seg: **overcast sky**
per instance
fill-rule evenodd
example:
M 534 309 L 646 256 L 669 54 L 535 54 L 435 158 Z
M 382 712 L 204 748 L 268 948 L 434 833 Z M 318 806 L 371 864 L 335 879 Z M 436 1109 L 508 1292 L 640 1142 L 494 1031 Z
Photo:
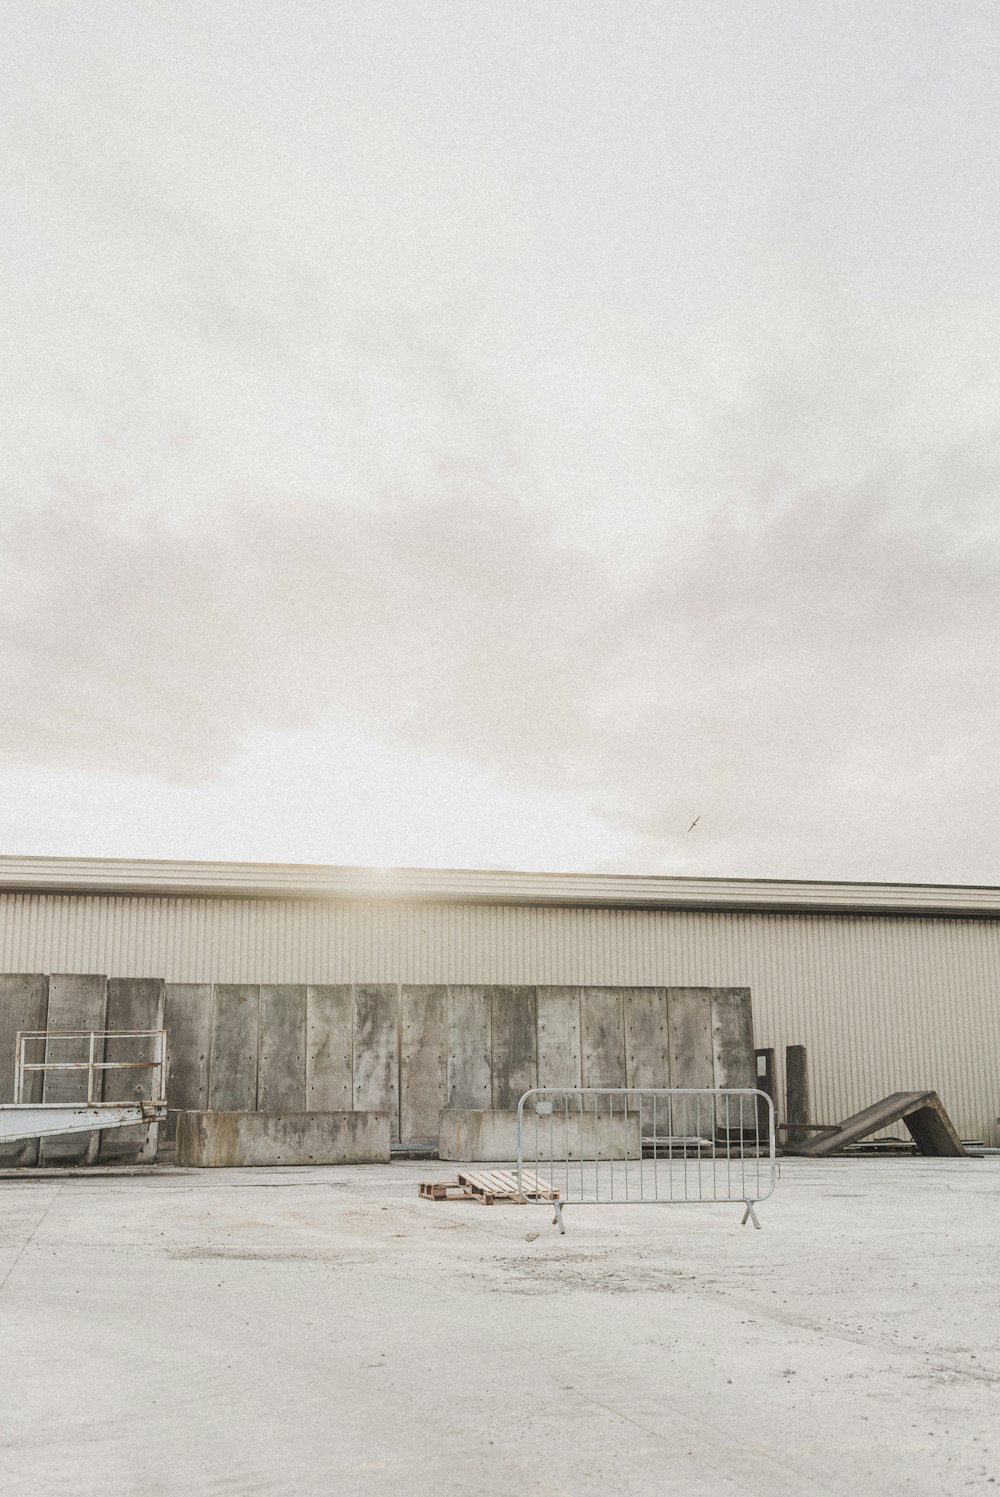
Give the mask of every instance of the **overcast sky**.
M 1000 192 L 1000 8 L 991 0 L 492 1 L 6 0 L 1 44 L 4 296 L 0 606 L 0 852 L 1000 883 Z

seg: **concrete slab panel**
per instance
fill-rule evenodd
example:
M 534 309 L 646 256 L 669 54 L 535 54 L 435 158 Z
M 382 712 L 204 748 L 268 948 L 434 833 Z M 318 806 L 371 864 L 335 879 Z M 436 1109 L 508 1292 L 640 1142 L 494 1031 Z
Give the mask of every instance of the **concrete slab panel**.
M 354 988 L 354 1033 L 353 1066 L 354 1109 L 362 1111 L 378 1110 L 387 1112 L 391 1118 L 393 1140 L 399 1137 L 398 1048 L 399 990 L 396 984 L 359 985 Z
M 108 981 L 106 1030 L 120 1032 L 163 1029 L 164 1025 L 165 983 L 161 978 L 112 978 Z M 158 1124 L 112 1129 L 101 1134 L 100 1160 L 127 1160 L 137 1162 L 151 1162 L 156 1156 L 158 1141 Z M 159 1075 L 154 1071 L 130 1070 L 109 1070 L 104 1073 L 103 1100 L 116 1102 L 152 1099 L 159 1084 Z M 156 1059 L 156 1042 L 152 1039 L 115 1040 L 109 1037 L 105 1047 L 105 1061 L 121 1060 L 151 1062 Z
M 448 1105 L 453 1108 L 476 1109 L 489 1108 L 492 1097 L 491 1055 L 492 1043 L 492 1008 L 490 991 L 487 987 L 451 986 L 448 990 Z
M 49 998 L 46 1028 L 53 1032 L 74 1030 L 103 1031 L 107 1024 L 107 977 L 96 974 L 53 974 L 49 979 Z M 69 1134 L 46 1139 L 41 1143 L 40 1154 L 42 1164 L 76 1165 L 96 1162 L 100 1146 L 100 1134 Z M 84 1072 L 53 1072 L 44 1079 L 43 1102 L 79 1102 L 87 1100 L 87 1078 Z M 47 1059 L 87 1059 L 89 1047 L 86 1039 L 75 1043 L 60 1042 L 57 1056 L 55 1044 L 47 1048 Z M 94 1059 L 103 1059 L 103 1051 L 96 1050 Z M 95 1090 L 95 1100 L 100 1100 L 102 1088 Z
M 669 1086 L 669 1044 L 667 991 L 663 988 L 631 988 L 624 993 L 624 1025 L 627 1085 L 631 1087 L 647 1087 L 664 1088 Z M 643 1099 L 641 1109 L 644 1132 L 652 1134 L 655 1115 L 658 1129 L 658 1111 L 651 1099 Z
M 168 984 L 164 996 L 164 1026 L 167 1031 L 168 1079 L 167 1091 L 170 1109 L 199 1110 L 207 1108 L 209 1096 L 209 1069 L 211 1038 L 212 984 Z M 162 1140 L 173 1140 L 176 1132 L 176 1113 L 171 1111 L 161 1129 Z
M 1 974 L 0 979 L 0 1102 L 14 1101 L 14 1081 L 16 1037 L 19 1032 L 45 1030 L 48 1001 L 48 977 L 41 974 Z M 34 1166 L 38 1161 L 38 1141 L 25 1142 L 0 1146 L 0 1166 Z M 42 1074 L 27 1075 L 23 1096 L 24 1101 L 37 1102 L 42 1100 Z M 41 1061 L 44 1057 L 44 1042 L 39 1042 L 27 1059 Z
M 578 988 L 561 986 L 539 986 L 536 990 L 538 1066 L 538 1086 L 579 1087 L 582 1083 L 580 1008 L 580 993 Z
M 177 1132 L 177 1165 L 206 1168 L 389 1163 L 390 1153 L 390 1118 L 386 1112 L 349 1111 L 272 1114 L 257 1112 L 186 1112 L 179 1116 Z
M 715 1084 L 711 989 L 678 987 L 668 989 L 668 1021 L 670 1052 L 670 1086 L 677 1088 L 712 1088 Z M 706 1103 L 693 1100 L 675 1100 L 672 1110 L 672 1133 L 690 1135 L 711 1133 L 714 1119 L 706 1113 Z
M 402 986 L 400 1002 L 400 1138 L 403 1143 L 429 1143 L 437 1140 L 439 1114 L 447 1102 L 448 1080 L 447 988 L 443 986 L 411 986 Z
M 537 1084 L 537 1006 L 535 988 L 496 986 L 491 989 L 492 1079 L 492 1108 L 501 1110 L 515 1107 L 523 1094 Z
M 617 1160 L 638 1159 L 641 1146 L 639 1113 L 592 1116 L 560 1113 L 558 1108 L 550 1115 L 540 1117 L 525 1107 L 525 1164 L 535 1170 L 535 1160 L 540 1161 L 538 1172 L 544 1177 L 546 1165 L 582 1159 Z M 446 1161 L 495 1163 L 515 1161 L 517 1152 L 517 1110 L 474 1110 L 444 1109 L 440 1115 L 439 1132 L 439 1158 Z
M 209 1083 L 209 1108 L 215 1111 L 251 1111 L 256 1107 L 259 1033 L 259 985 L 215 984 L 213 991 L 212 1014 L 212 1034 Z
M 306 1100 L 308 1111 L 349 1111 L 353 1105 L 353 992 L 350 984 L 333 985 L 309 985 L 306 991 Z
M 663 988 L 632 988 L 624 992 L 624 1025 L 627 1085 L 631 1087 L 666 1087 L 670 1085 L 668 1013 L 667 991 Z
M 623 1005 L 624 989 L 605 987 L 585 987 L 580 990 L 582 1048 L 582 1083 L 584 1087 L 622 1087 L 626 1085 Z
M 746 988 L 714 989 L 710 995 L 712 1018 L 714 1084 L 718 1087 L 751 1087 L 756 1085 L 751 998 L 750 990 Z
M 756 1087 L 756 1081 L 751 1000 L 750 989 L 715 989 L 711 993 L 714 1086 L 719 1087 Z M 754 1127 L 757 1110 L 753 1101 L 742 1102 L 729 1100 L 728 1107 L 724 1103 L 719 1106 L 719 1125 L 745 1129 Z
M 306 1108 L 306 1051 L 307 991 L 305 985 L 261 985 L 259 1027 L 257 1109 L 269 1113 L 303 1112 Z

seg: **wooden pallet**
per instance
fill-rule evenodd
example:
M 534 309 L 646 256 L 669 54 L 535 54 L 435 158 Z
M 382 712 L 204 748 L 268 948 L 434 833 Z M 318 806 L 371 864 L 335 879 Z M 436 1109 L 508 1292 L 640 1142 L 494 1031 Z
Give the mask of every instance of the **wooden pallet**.
M 448 1200 L 472 1200 L 473 1196 L 470 1191 L 457 1180 L 425 1182 L 419 1183 L 419 1194 L 421 1198 L 437 1201 Z
M 519 1193 L 516 1172 L 502 1170 L 461 1171 L 455 1180 L 419 1183 L 419 1193 L 422 1198 L 433 1200 L 468 1200 L 489 1206 L 499 1201 L 525 1205 L 528 1200 L 559 1200 L 559 1192 L 533 1174 L 526 1171 L 522 1173 L 522 1188 Z

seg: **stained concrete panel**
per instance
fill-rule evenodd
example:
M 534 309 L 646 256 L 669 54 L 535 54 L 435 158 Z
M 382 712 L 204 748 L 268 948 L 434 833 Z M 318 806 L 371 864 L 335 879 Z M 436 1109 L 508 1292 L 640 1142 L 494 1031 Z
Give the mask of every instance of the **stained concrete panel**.
M 714 1085 L 721 1088 L 756 1087 L 751 998 L 750 989 L 717 989 L 710 992 L 713 1047 L 713 1067 Z M 718 1122 L 720 1127 L 753 1128 L 757 1110 L 755 1102 L 730 1099 L 719 1103 Z
M 354 1105 L 355 1110 L 376 1110 L 388 1112 L 391 1120 L 393 1140 L 399 1137 L 398 1062 L 398 1031 L 399 1003 L 398 988 L 395 984 L 359 985 L 354 988 L 354 1032 L 353 1065 Z
M 714 1084 L 714 1048 L 712 1028 L 712 990 L 704 988 L 670 988 L 668 992 L 668 1020 L 670 1055 L 670 1086 L 677 1088 L 712 1088 Z M 707 1111 L 705 1102 L 678 1099 L 673 1105 L 672 1132 L 677 1135 L 690 1135 L 711 1133 L 715 1118 Z
M 454 986 L 448 988 L 448 1106 L 454 1108 L 481 1109 L 490 1107 L 492 1095 L 491 1058 L 492 1008 L 490 990 L 484 987 Z
M 536 990 L 538 1066 L 538 1086 L 579 1087 L 582 1083 L 580 1008 L 580 991 L 577 987 L 539 986 Z
M 259 1027 L 259 985 L 215 984 L 213 991 L 212 1014 L 212 1035 L 209 1084 L 209 1108 L 214 1111 L 251 1111 L 256 1107 Z
M 350 984 L 334 985 L 309 985 L 306 992 L 306 1107 L 314 1111 L 350 1111 L 353 1105 L 353 992 Z
M 497 986 L 490 989 L 491 1005 L 492 1107 L 499 1110 L 515 1108 L 521 1096 L 537 1084 L 537 1004 L 535 988 Z
M 262 985 L 260 992 L 257 1110 L 270 1113 L 296 1113 L 305 1111 L 307 1094 L 306 1069 L 307 991 L 305 985 Z
M 160 978 L 111 978 L 108 982 L 107 1005 L 107 1028 L 109 1035 L 105 1047 L 105 1060 L 153 1063 L 157 1058 L 157 1044 L 154 1038 L 114 1039 L 112 1032 L 153 1031 L 164 1028 L 165 984 Z M 154 1123 L 105 1131 L 101 1136 L 100 1155 L 102 1160 L 128 1160 L 150 1162 L 155 1159 L 158 1141 L 158 1125 Z M 111 1101 L 151 1100 L 159 1088 L 160 1078 L 156 1070 L 128 1070 L 104 1071 L 103 1100 Z
M 661 988 L 632 988 L 624 993 L 624 1022 L 627 1086 L 665 1088 L 670 1084 L 668 1010 L 667 991 Z
M 714 1084 L 718 1087 L 755 1087 L 753 1028 L 750 989 L 717 989 L 710 992 L 712 1019 Z
M 584 1087 L 624 1087 L 626 1083 L 624 1033 L 623 988 L 582 988 L 580 992 L 582 1053 L 582 1083 Z
M 447 1102 L 448 1080 L 448 1048 L 447 989 L 442 986 L 402 986 L 400 1004 L 400 1138 L 403 1143 L 432 1142 L 437 1140 L 440 1112 Z
M 181 1113 L 177 1131 L 177 1164 L 190 1167 L 234 1167 L 389 1163 L 390 1151 L 390 1121 L 387 1113 L 368 1111 L 306 1112 L 295 1114 L 276 1114 L 257 1112 L 201 1112 Z
M 668 1012 L 667 991 L 662 988 L 630 988 L 624 992 L 624 1024 L 627 1086 L 638 1088 L 667 1088 L 670 1083 Z M 659 1131 L 661 1105 L 651 1098 L 643 1098 L 640 1105 L 644 1132 L 648 1135 Z
M 164 1025 L 167 1031 L 168 1080 L 167 1093 L 170 1111 L 161 1129 L 161 1138 L 172 1141 L 176 1130 L 176 1110 L 200 1110 L 208 1107 L 211 1036 L 212 993 L 211 984 L 167 984 L 165 988 Z
M 51 1032 L 72 1031 L 101 1032 L 107 1027 L 107 977 L 95 974 L 53 974 L 49 979 L 49 996 L 46 1027 Z M 41 1162 L 45 1164 L 79 1164 L 96 1162 L 100 1146 L 100 1134 L 95 1133 L 59 1135 L 43 1141 L 40 1147 Z M 80 1072 L 49 1072 L 44 1081 L 43 1102 L 85 1102 L 87 1095 L 87 1074 Z M 54 1042 L 45 1046 L 48 1060 L 86 1060 L 89 1050 L 88 1040 L 83 1040 Z M 103 1090 L 101 1077 L 96 1077 L 94 1100 L 101 1100 Z M 103 1047 L 95 1048 L 95 1059 L 104 1060 Z
M 48 978 L 40 974 L 1 974 L 0 979 L 0 1102 L 14 1101 L 14 1082 L 16 1037 L 19 1032 L 41 1031 L 45 1029 L 48 1003 Z M 35 1140 L 0 1146 L 0 1166 L 31 1166 L 38 1162 L 38 1144 Z M 32 1102 L 42 1101 L 42 1073 L 27 1073 L 22 1100 Z M 35 1042 L 26 1057 L 30 1061 L 41 1061 L 44 1057 L 44 1042 Z

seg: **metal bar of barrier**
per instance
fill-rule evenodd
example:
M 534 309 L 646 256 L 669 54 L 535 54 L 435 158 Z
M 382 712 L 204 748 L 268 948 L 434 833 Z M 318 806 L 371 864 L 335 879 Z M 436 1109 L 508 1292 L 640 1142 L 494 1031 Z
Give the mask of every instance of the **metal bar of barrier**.
M 565 1230 L 561 1212 L 566 1205 L 588 1205 L 662 1203 L 741 1203 L 745 1208 L 742 1220 L 760 1228 L 754 1207 L 774 1192 L 777 1176 L 774 1105 L 766 1092 L 749 1088 L 534 1088 L 520 1097 L 517 1121 L 517 1178 L 519 1194 L 552 1203 L 560 1230 Z M 549 1127 L 540 1129 L 538 1120 L 546 1118 Z M 659 1131 L 665 1113 L 667 1133 Z M 684 1132 L 676 1131 L 679 1116 Z
M 88 1039 L 92 1033 L 99 1037 L 111 1039 L 152 1038 L 164 1032 L 160 1030 L 126 1031 L 95 1031 L 84 1029 L 82 1030 L 62 1030 L 18 1031 L 18 1038 L 26 1040 L 36 1040 L 46 1042 L 75 1039 Z
M 159 1059 L 151 1061 L 117 1062 L 97 1061 L 23 1063 L 20 1069 L 24 1071 L 69 1070 L 81 1070 L 85 1069 L 102 1070 L 115 1069 L 152 1070 L 159 1069 L 161 1063 Z

